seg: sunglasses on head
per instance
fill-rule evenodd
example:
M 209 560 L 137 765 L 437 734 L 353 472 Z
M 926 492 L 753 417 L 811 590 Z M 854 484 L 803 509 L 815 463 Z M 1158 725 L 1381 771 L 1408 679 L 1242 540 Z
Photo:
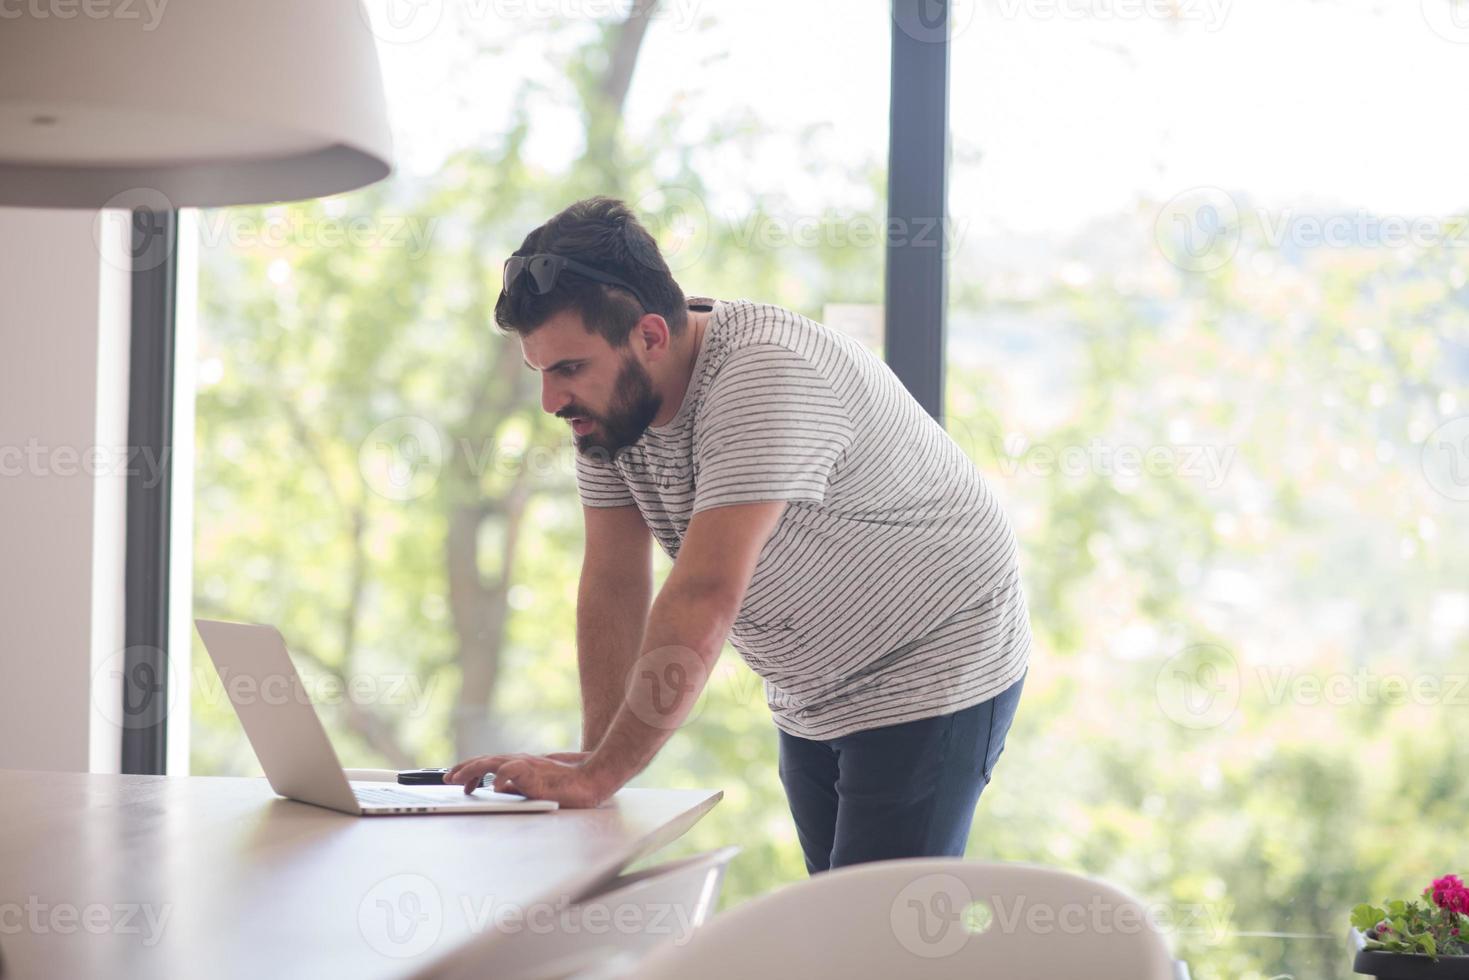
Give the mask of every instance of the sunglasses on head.
M 503 289 L 507 295 L 523 274 L 529 274 L 532 288 L 537 294 L 544 295 L 553 289 L 560 274 L 565 270 L 601 283 L 626 289 L 635 297 L 645 310 L 651 310 L 651 306 L 634 286 L 622 279 L 567 257 L 550 253 L 540 253 L 527 256 L 513 256 L 505 261 L 503 271 Z

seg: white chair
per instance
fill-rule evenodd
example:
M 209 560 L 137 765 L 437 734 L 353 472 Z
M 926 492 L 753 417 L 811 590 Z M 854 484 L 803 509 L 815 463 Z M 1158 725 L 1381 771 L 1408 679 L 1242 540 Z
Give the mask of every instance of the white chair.
M 1177 966 L 1146 905 L 1111 885 L 1069 873 L 1032 865 L 981 863 L 952 859 L 920 859 L 868 863 L 817 875 L 721 914 L 687 944 L 659 949 L 638 966 L 638 980 L 740 980 L 754 978 L 947 980 L 1175 980 Z
M 709 920 L 716 906 L 725 869 L 739 848 L 730 847 L 620 876 L 560 909 L 546 909 L 539 920 L 528 915 L 524 924 L 512 932 L 488 934 L 421 975 L 422 980 L 607 980 L 634 975 L 644 957 L 662 945 L 680 946 Z

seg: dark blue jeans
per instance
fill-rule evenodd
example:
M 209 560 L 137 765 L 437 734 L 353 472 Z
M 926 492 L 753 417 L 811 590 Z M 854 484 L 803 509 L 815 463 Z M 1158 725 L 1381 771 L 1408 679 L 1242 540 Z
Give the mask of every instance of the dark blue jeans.
M 899 858 L 963 855 L 978 798 L 990 780 L 1015 714 L 1025 675 L 991 699 L 953 713 L 858 732 L 828 740 L 811 740 L 780 732 L 780 772 L 810 874 L 858 863 Z

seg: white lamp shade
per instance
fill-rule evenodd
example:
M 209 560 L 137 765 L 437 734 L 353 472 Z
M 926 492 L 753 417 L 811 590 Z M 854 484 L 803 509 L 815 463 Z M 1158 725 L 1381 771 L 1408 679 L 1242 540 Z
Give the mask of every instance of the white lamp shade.
M 132 3 L 14 4 L 0 22 L 0 205 L 46 207 L 125 207 L 142 200 L 192 207 L 277 202 L 315 197 L 356 189 L 391 173 L 391 142 L 374 39 L 359 0 L 138 0 Z

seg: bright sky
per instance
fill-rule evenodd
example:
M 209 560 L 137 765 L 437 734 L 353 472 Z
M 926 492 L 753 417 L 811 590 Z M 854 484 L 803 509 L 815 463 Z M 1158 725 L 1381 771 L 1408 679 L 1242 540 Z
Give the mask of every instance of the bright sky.
M 956 152 L 950 211 L 968 217 L 972 230 L 1044 233 L 1072 230 L 1089 218 L 1123 210 L 1142 192 L 1162 201 L 1199 184 L 1242 190 L 1269 206 L 1362 207 L 1388 214 L 1446 214 L 1469 205 L 1462 174 L 1469 138 L 1456 113 L 1469 63 L 1469 13 L 1453 18 L 1452 0 L 1042 0 L 957 0 L 950 113 Z M 791 163 L 803 152 L 836 164 L 886 158 L 889 20 L 882 0 L 666 0 L 668 13 L 651 27 L 628 107 L 630 133 L 647 134 L 672 97 L 682 97 L 695 119 L 687 138 L 695 141 L 702 126 L 751 109 L 768 129 L 792 135 L 814 122 L 828 124 L 812 145 L 788 138 L 754 159 L 706 159 L 707 177 L 811 201 L 810 210 L 865 206 L 848 185 L 827 179 L 793 180 Z M 380 44 L 402 162 L 408 171 L 432 171 L 445 151 L 503 128 L 516 79 L 532 78 L 554 87 L 559 80 L 529 11 L 600 14 L 625 8 L 629 0 L 464 0 L 458 16 L 478 35 L 512 41 L 503 55 L 485 51 L 470 63 L 454 40 L 452 4 L 444 8 L 439 29 L 418 42 Z M 580 122 L 573 115 L 545 110 L 532 148 L 549 168 L 575 151 Z M 1171 5 L 1180 19 L 1164 21 L 1152 11 Z
M 957 137 L 987 150 L 986 160 L 953 188 L 952 208 L 999 215 L 1010 227 L 1049 230 L 1123 208 L 1137 190 L 1162 201 L 1199 184 L 1241 189 L 1270 206 L 1349 206 L 1396 214 L 1440 214 L 1469 206 L 1462 164 L 1469 152 L 1469 132 L 1456 121 L 1469 59 L 1469 18 L 1450 41 L 1431 29 L 1430 16 L 1447 13 L 1450 0 L 1393 0 L 1374 13 L 1368 3 L 1305 0 L 1174 0 L 1187 19 L 1173 25 L 1155 20 L 1075 20 L 985 16 L 1020 0 L 989 0 L 954 43 L 952 122 Z

